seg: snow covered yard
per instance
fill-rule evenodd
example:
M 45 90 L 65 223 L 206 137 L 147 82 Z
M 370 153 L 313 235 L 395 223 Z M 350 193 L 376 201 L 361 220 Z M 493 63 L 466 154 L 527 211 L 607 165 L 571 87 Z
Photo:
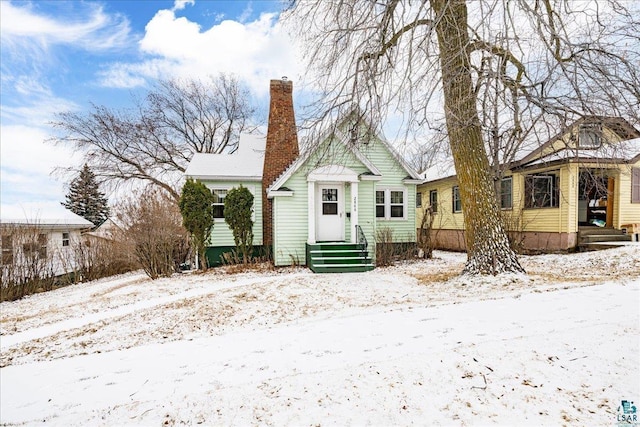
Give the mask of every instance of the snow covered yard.
M 366 273 L 317 276 L 302 268 L 227 274 L 218 269 L 206 274 L 187 274 L 151 282 L 139 273 L 70 287 L 0 305 L 0 424 L 95 425 L 362 425 L 452 424 L 616 425 L 622 399 L 640 403 L 640 247 L 632 246 L 598 252 L 521 257 L 529 275 L 476 278 L 457 277 L 466 255 L 436 251 L 434 260 L 407 263 Z

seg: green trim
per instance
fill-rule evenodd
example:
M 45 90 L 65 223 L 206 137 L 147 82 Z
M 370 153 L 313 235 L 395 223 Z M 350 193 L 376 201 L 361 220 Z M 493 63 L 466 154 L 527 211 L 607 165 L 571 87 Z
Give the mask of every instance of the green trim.
M 206 247 L 206 257 L 209 263 L 209 267 L 216 267 L 224 264 L 222 256 L 226 253 L 231 253 L 237 250 L 235 246 L 218 246 L 214 247 Z M 266 254 L 264 246 L 254 246 L 252 255 L 255 257 L 264 257 Z
M 344 243 L 324 243 L 326 244 L 306 244 L 306 255 L 307 265 L 314 273 L 333 273 L 356 272 L 361 272 L 373 270 L 374 266 L 368 251 L 358 244 Z

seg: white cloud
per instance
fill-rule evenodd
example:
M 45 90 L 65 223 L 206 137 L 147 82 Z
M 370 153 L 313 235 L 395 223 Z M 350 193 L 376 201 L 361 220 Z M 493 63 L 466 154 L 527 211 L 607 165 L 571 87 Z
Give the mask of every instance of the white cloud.
M 63 44 L 69 44 L 91 50 L 105 50 L 123 46 L 129 43 L 130 33 L 129 21 L 125 18 L 117 15 L 109 15 L 105 13 L 100 5 L 96 3 L 82 3 L 83 10 L 70 16 L 54 17 L 39 14 L 33 10 L 30 3 L 20 3 L 19 6 L 11 2 L 2 1 L 0 18 L 1 34 L 3 48 L 10 46 L 15 53 L 20 54 L 15 50 L 27 47 L 30 51 L 37 48 L 46 50 L 50 45 Z
M 252 91 L 258 95 L 266 95 L 269 79 L 287 76 L 294 81 L 300 74 L 295 45 L 279 23 L 276 14 L 263 14 L 256 20 L 245 23 L 229 20 L 225 20 L 205 30 L 199 24 L 184 17 L 178 17 L 170 10 L 160 10 L 147 25 L 145 34 L 139 44 L 141 51 L 155 58 L 142 63 L 132 64 L 118 63 L 102 74 L 102 84 L 114 87 L 128 87 L 141 82 L 140 78 L 202 77 L 222 72 L 235 74 L 249 85 Z
M 50 136 L 44 129 L 23 125 L 8 126 L 3 124 L 0 128 L 0 156 L 2 163 L 0 170 L 1 178 L 1 185 L 0 190 L 3 209 L 7 206 L 15 206 L 30 202 L 63 201 L 65 192 L 64 183 L 57 180 L 50 175 L 56 167 L 62 167 L 77 166 L 80 162 L 79 157 L 69 150 L 63 147 L 59 147 L 43 142 Z
M 247 22 L 248 18 L 249 19 L 253 12 L 252 2 L 248 2 L 246 7 L 238 18 L 238 21 L 242 23 Z
M 175 11 L 184 9 L 187 5 L 193 5 L 195 4 L 195 0 L 175 0 L 173 9 L 171 10 Z

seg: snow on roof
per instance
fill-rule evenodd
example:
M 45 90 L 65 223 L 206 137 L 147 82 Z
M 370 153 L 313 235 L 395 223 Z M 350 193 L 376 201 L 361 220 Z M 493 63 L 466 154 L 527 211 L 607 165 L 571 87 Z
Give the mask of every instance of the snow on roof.
M 455 167 L 453 162 L 453 158 L 449 155 L 442 155 L 435 158 L 430 162 L 430 166 L 425 169 L 420 175 L 421 175 L 425 182 L 438 180 L 454 176 L 456 175 Z
M 204 153 L 196 153 L 189 164 L 185 173 L 189 177 L 197 179 L 234 180 L 261 180 L 262 178 L 264 155 L 266 143 L 266 136 L 262 135 L 241 134 L 237 151 L 231 154 L 225 153 L 218 154 Z
M 43 226 L 66 226 L 70 228 L 86 228 L 93 227 L 93 223 L 63 207 L 58 203 L 25 203 L 27 204 L 12 206 L 2 206 L 0 213 L 0 224 L 27 224 Z
M 535 160 L 525 164 L 526 166 L 539 164 L 562 160 L 578 159 L 583 160 L 600 160 L 611 159 L 632 160 L 640 155 L 640 138 L 636 138 L 629 140 L 623 141 L 613 144 L 605 143 L 597 149 L 577 149 L 566 147 Z

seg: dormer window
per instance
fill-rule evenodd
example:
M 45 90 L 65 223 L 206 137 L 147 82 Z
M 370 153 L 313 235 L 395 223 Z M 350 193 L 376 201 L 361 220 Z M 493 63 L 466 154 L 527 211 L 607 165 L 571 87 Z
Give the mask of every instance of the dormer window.
M 578 149 L 595 149 L 600 147 L 602 143 L 602 129 L 600 124 L 584 124 L 580 126 L 578 137 Z

